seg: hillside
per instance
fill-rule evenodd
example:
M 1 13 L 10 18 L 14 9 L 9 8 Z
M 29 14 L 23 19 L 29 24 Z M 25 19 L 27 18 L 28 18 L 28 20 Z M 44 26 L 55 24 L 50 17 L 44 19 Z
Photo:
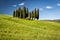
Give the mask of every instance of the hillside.
M 42 21 L 38 20 L 27 20 L 23 19 L 15 18 L 5 15 L 0 15 L 0 40 L 60 40 L 60 23 L 48 21 L 44 21 L 40 20 Z
M 60 19 L 57 19 L 53 20 L 44 20 L 47 21 L 56 22 L 60 23 Z

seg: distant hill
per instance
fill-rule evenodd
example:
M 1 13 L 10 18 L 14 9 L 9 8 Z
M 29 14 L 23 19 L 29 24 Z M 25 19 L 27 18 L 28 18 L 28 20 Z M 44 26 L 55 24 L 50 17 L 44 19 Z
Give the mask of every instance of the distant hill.
M 60 22 L 60 19 L 56 19 L 58 20 L 53 20 L 59 22 Z
M 60 19 L 55 19 L 57 20 L 47 20 L 50 21 L 55 22 L 59 22 L 60 24 Z
M 37 20 L 27 20 L 18 18 L 14 18 L 10 16 L 4 15 L 0 15 L 0 40 L 60 40 L 60 23 L 51 21 L 47 21 Z

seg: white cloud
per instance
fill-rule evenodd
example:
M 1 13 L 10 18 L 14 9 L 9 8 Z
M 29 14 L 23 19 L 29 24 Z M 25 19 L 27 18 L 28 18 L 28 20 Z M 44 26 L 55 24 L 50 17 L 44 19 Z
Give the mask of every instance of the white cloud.
M 17 5 L 19 5 L 20 6 L 25 4 L 23 3 L 21 3 Z
M 52 9 L 54 7 L 50 6 L 46 6 L 47 9 Z
M 58 6 L 60 6 L 59 2 L 57 5 Z
M 44 10 L 42 9 L 44 8 L 40 8 L 40 11 Z
M 16 7 L 18 5 L 13 5 L 11 6 Z

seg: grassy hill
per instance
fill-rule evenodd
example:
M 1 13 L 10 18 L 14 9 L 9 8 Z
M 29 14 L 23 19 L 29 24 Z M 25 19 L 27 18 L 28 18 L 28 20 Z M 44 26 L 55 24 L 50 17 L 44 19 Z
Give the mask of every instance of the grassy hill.
M 60 40 L 60 23 L 48 21 L 44 21 L 36 20 L 28 20 L 16 18 L 10 17 L 12 16 L 0 15 L 0 40 Z

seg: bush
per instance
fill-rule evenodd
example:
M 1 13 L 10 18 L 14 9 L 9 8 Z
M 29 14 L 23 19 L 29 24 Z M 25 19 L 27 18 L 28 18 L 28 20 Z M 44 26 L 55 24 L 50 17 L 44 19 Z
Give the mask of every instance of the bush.
M 30 17 L 25 18 L 28 20 L 31 20 Z

